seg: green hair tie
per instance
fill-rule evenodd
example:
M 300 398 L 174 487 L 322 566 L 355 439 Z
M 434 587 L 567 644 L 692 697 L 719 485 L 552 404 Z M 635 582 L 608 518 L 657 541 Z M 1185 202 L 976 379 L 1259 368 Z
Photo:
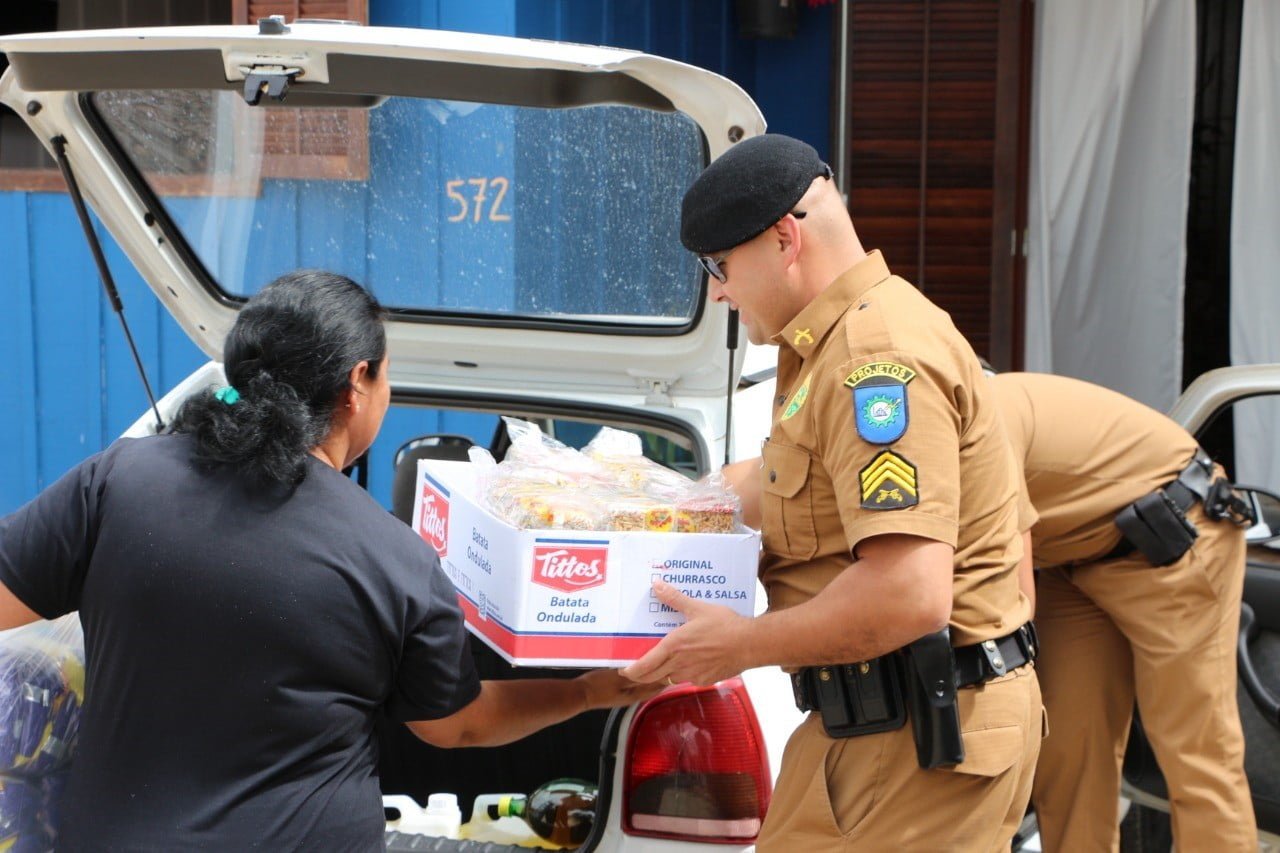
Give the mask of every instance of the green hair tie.
M 233 387 L 228 385 L 219 389 L 214 393 L 214 397 L 221 402 L 227 405 L 233 405 L 241 399 L 239 392 Z

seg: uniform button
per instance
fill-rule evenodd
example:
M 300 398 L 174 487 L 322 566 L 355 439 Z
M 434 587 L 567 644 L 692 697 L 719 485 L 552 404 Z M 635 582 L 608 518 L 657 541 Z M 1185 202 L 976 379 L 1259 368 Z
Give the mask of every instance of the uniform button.
M 869 663 L 864 662 L 859 664 L 859 672 L 864 676 L 868 674 L 870 670 Z
M 999 668 L 1004 668 L 1004 662 L 1002 658 L 997 656 L 992 659 L 992 663 L 994 667 Z
M 823 668 L 819 670 L 819 676 L 820 680 L 824 681 L 829 681 L 831 677 L 831 672 L 827 668 Z
M 984 647 L 989 651 L 995 651 L 997 647 L 995 640 L 988 640 L 983 643 Z
M 769 479 L 771 483 L 776 481 L 777 477 L 776 470 L 771 470 L 769 474 Z

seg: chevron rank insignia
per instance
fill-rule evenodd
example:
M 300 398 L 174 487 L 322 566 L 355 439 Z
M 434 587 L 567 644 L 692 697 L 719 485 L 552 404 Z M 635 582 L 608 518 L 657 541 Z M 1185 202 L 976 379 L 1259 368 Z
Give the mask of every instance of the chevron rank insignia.
M 890 444 L 900 439 L 907 429 L 909 418 L 906 385 L 916 376 L 915 371 L 903 365 L 890 362 L 875 362 L 858 368 L 846 378 L 844 384 L 852 389 L 855 426 L 860 437 L 872 444 Z
M 914 506 L 918 503 L 917 469 L 908 460 L 890 451 L 884 451 L 860 471 L 861 507 L 872 510 L 882 510 L 901 509 Z

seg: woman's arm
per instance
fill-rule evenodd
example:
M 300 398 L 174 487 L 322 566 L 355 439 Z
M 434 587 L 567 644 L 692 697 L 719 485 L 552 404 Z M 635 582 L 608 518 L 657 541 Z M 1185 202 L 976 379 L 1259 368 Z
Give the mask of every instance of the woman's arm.
M 516 741 L 544 728 L 589 710 L 628 705 L 651 697 L 660 692 L 664 685 L 641 684 L 622 677 L 617 670 L 602 669 L 588 672 L 574 679 L 523 679 L 481 682 L 481 690 L 476 699 L 452 715 L 440 719 L 408 722 L 408 727 L 420 739 L 438 747 L 496 746 Z
M 39 620 L 43 618 L 20 601 L 6 585 L 0 582 L 0 631 L 25 625 Z

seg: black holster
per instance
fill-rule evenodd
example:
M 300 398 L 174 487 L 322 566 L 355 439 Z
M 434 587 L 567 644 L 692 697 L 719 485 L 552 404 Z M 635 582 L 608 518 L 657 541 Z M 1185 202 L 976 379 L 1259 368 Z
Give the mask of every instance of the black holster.
M 819 711 L 826 734 L 834 738 L 861 736 L 900 729 L 910 716 L 919 765 L 926 769 L 963 762 L 964 750 L 957 707 L 956 664 L 948 629 L 926 636 L 900 650 L 869 661 L 853 664 L 804 668 L 792 677 L 799 708 Z
M 963 763 L 965 752 L 959 717 L 955 682 L 956 664 L 948 628 L 939 632 L 925 636 L 905 647 L 901 655 L 904 665 L 904 678 L 919 766 L 926 769 Z

